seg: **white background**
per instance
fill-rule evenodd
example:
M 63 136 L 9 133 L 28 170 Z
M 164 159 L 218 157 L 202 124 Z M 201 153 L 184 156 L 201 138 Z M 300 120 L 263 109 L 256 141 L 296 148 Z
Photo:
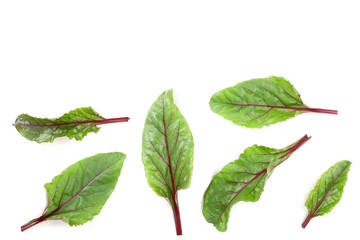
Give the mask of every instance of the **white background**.
M 358 239 L 360 166 L 359 161 L 359 87 L 360 41 L 359 30 L 360 18 L 358 1 L 268 1 L 229 1 L 165 0 L 93 1 L 5 0 L 0 2 L 0 101 L 1 107 L 0 130 L 1 161 L 0 184 L 0 239 L 145 239 L 176 239 L 172 211 L 166 200 L 157 196 L 147 184 L 141 159 L 141 137 L 146 114 L 153 101 L 165 90 L 173 88 L 176 103 L 188 122 L 193 134 L 195 143 L 195 157 L 191 188 L 179 192 L 180 209 L 184 235 L 181 239 L 340 239 Z M 20 226 L 41 214 L 46 203 L 44 185 L 70 165 L 97 152 L 121 151 L 127 154 L 123 169 L 115 190 L 99 215 L 90 222 L 78 227 L 71 227 L 60 221 L 46 221 L 21 234 Z M 238 203 L 231 211 L 227 232 L 221 233 L 204 220 L 201 212 L 203 194 L 214 174 L 231 161 L 235 160 L 246 147 L 257 144 L 278 148 L 291 144 L 305 134 L 313 137 L 275 171 L 268 181 L 260 200 L 255 203 Z M 310 107 L 338 109 L 339 115 L 308 113 L 278 124 L 254 130 L 238 126 L 213 113 L 208 105 L 211 95 L 221 89 L 249 79 L 272 76 L 282 76 L 290 80 L 301 94 L 304 102 Z M 131 117 L 130 122 L 104 125 L 98 134 L 91 133 L 82 141 L 58 139 L 53 143 L 39 144 L 23 138 L 12 125 L 19 114 L 26 113 L 34 116 L 52 118 L 79 107 L 91 106 L 103 117 Z M 342 199 L 332 212 L 324 216 L 313 219 L 305 230 L 300 226 L 307 213 L 304 202 L 320 175 L 337 162 L 345 159 L 353 162 Z

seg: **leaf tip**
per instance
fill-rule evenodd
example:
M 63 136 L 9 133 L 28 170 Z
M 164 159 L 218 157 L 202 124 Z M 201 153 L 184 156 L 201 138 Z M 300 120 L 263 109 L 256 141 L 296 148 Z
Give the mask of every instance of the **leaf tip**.
M 173 88 L 171 88 L 163 92 L 164 95 L 168 94 L 172 95 L 173 93 Z

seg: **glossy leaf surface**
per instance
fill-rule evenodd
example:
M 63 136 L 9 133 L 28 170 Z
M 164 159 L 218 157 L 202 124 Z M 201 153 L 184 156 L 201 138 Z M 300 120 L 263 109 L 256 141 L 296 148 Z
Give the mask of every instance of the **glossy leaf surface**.
M 97 125 L 118 122 L 126 122 L 130 119 L 126 117 L 122 118 L 118 118 L 106 119 L 101 116 L 90 107 L 85 108 L 78 108 L 65 114 L 58 119 L 38 118 L 30 116 L 27 114 L 20 115 L 16 120 L 14 125 L 19 132 L 26 138 L 39 143 L 46 142 L 52 142 L 56 138 L 65 136 L 70 139 L 74 138 L 77 140 L 81 140 L 90 132 L 98 132 L 100 128 Z
M 254 202 L 258 201 L 264 188 L 267 179 L 276 167 L 287 159 L 303 144 L 311 138 L 305 136 L 291 145 L 281 149 L 270 148 L 262 146 L 254 145 L 245 149 L 238 159 L 228 164 L 218 173 L 213 178 L 204 195 L 203 214 L 206 220 L 214 225 L 218 230 L 223 232 L 227 230 L 227 224 L 229 217 L 230 211 L 233 205 L 240 201 L 249 201 Z
M 315 217 L 323 215 L 330 212 L 340 200 L 347 180 L 347 176 L 352 162 L 345 160 L 335 164 L 326 171 L 320 178 L 317 182 L 314 188 L 310 193 L 305 203 L 308 210 L 308 215 L 302 225 L 303 228 L 305 228 L 311 219 Z
M 43 213 L 40 217 L 33 220 L 21 227 L 22 232 L 23 231 L 37 224 L 46 220 L 61 220 L 68 223 L 70 226 L 83 224 L 91 219 L 100 212 L 103 206 L 113 191 L 115 187 L 122 168 L 125 157 L 123 153 L 116 152 L 99 154 L 84 159 L 70 166 L 59 175 L 54 178 L 51 183 L 45 184 L 47 195 L 47 205 Z
M 193 159 L 193 154 L 194 144 L 192 135 L 188 125 L 185 119 L 180 112 L 174 102 L 173 97 L 173 91 L 169 90 L 162 93 L 151 107 L 146 118 L 143 134 L 142 153 L 142 159 L 144 164 L 146 176 L 149 184 L 158 196 L 164 197 L 168 200 L 172 207 L 174 214 L 176 229 L 178 235 L 182 234 L 180 217 L 177 194 L 177 190 L 189 188 L 192 173 Z
M 216 93 L 211 97 L 210 104 L 212 111 L 239 125 L 251 128 L 259 128 L 283 121 L 305 112 L 313 112 L 337 114 L 337 111 L 331 110 L 308 108 L 301 100 L 300 95 L 290 82 L 283 78 L 273 76 L 268 78 L 254 79 L 242 82 L 234 86 L 222 90 Z

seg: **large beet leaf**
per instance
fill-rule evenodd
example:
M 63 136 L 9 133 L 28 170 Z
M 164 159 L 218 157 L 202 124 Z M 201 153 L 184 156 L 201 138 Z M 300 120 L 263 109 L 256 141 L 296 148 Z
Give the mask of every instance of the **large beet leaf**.
M 23 114 L 17 117 L 14 125 L 19 132 L 27 139 L 40 143 L 45 142 L 52 142 L 56 138 L 65 136 L 70 139 L 74 138 L 77 140 L 81 140 L 90 132 L 98 132 L 100 128 L 97 126 L 102 124 L 120 122 L 126 122 L 130 119 L 127 117 L 106 119 L 101 116 L 90 107 L 78 108 L 67 113 L 57 119 L 39 118 L 33 117 L 27 114 Z
M 70 226 L 83 224 L 88 221 L 92 220 L 95 215 L 99 213 L 114 189 L 121 171 L 125 157 L 124 153 L 114 152 L 110 153 L 99 154 L 82 160 L 70 166 L 59 175 L 54 178 L 51 183 L 45 184 L 47 195 L 47 205 L 42 215 L 32 220 L 21 227 L 21 232 L 37 224 L 47 220 L 61 220 L 68 223 Z
M 266 181 L 276 167 L 287 159 L 303 144 L 311 138 L 305 135 L 305 136 L 291 145 L 282 149 L 278 149 L 255 145 L 246 149 L 237 160 L 226 165 L 219 173 L 215 175 L 207 189 L 204 196 L 203 213 L 206 220 L 211 223 L 220 231 L 226 231 L 230 212 L 231 209 L 234 204 L 240 201 L 250 201 L 255 202 L 259 200 Z
M 308 215 L 302 225 L 303 228 L 305 228 L 312 218 L 323 215 L 330 212 L 340 200 L 342 196 L 343 190 L 347 180 L 347 175 L 350 169 L 351 163 L 350 161 L 345 160 L 335 164 L 326 171 L 320 178 L 317 182 L 313 190 L 311 191 L 305 204 L 308 210 Z
M 290 82 L 281 77 L 273 77 L 258 79 L 254 79 L 242 82 L 234 86 L 222 90 L 216 93 L 211 97 L 210 104 L 212 111 L 239 125 L 251 128 L 259 128 L 283 121 L 305 112 L 315 112 L 322 113 L 337 114 L 337 110 L 330 110 L 310 108 L 305 105 L 300 98 L 300 95 Z
M 167 198 L 173 210 L 177 235 L 181 235 L 182 233 L 177 191 L 181 189 L 185 189 L 189 187 L 192 173 L 193 153 L 194 144 L 192 135 L 188 125 L 185 119 L 180 112 L 174 102 L 173 97 L 173 91 L 169 90 L 161 94 L 151 107 L 146 118 L 143 134 L 142 157 L 148 182 L 157 195 Z

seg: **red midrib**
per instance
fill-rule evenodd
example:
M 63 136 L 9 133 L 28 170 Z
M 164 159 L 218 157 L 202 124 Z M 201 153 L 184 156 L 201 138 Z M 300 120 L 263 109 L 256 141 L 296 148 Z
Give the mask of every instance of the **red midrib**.
M 175 187 L 174 178 L 172 170 L 171 157 L 169 151 L 168 140 L 167 135 L 167 131 L 165 119 L 165 108 L 163 104 L 163 122 L 164 130 L 165 144 L 167 152 L 168 162 L 172 185 L 173 190 L 172 195 L 174 203 L 175 205 L 175 196 L 176 192 Z
M 165 99 L 163 99 L 163 106 L 162 110 L 163 116 L 163 122 L 164 130 L 165 144 L 167 153 L 168 161 L 169 164 L 168 165 L 171 178 L 172 185 L 173 191 L 172 190 L 173 206 L 173 211 L 175 224 L 176 230 L 177 235 L 182 235 L 182 229 L 181 224 L 180 213 L 177 200 L 175 185 L 174 177 L 172 169 L 171 158 L 170 154 L 168 141 L 167 134 L 167 128 L 165 118 Z M 171 122 L 167 123 L 170 124 L 170 123 Z
M 298 107 L 280 106 L 267 105 L 255 104 L 243 104 L 233 103 L 219 102 L 222 104 L 234 105 L 239 106 L 246 106 L 261 107 L 272 108 L 285 109 L 301 111 L 313 112 L 326 113 L 333 114 L 337 114 L 337 110 L 331 110 L 315 108 L 302 108 Z
M 131 118 L 125 117 L 121 117 L 123 118 L 114 118 L 98 120 L 83 121 L 75 122 L 53 123 L 55 124 L 31 124 L 17 123 L 16 125 L 26 126 L 35 127 L 47 127 L 56 126 L 69 125 L 84 124 L 89 123 L 102 124 L 120 122 L 126 122 Z

